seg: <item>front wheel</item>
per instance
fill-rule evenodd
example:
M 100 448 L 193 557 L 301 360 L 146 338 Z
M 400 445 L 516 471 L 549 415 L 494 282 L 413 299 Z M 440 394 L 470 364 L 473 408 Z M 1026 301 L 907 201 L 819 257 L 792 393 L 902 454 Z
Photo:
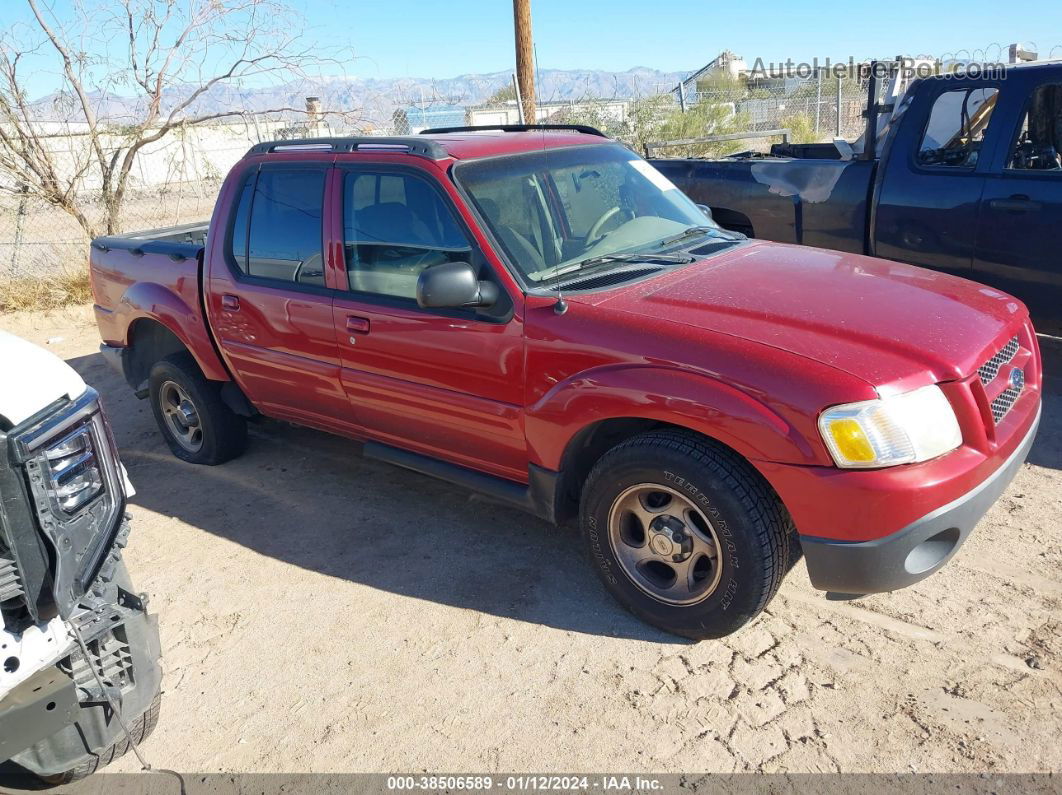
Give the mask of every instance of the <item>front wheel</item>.
M 774 595 L 792 562 L 793 529 L 787 512 L 761 476 L 750 465 L 727 448 L 692 433 L 667 430 L 641 434 L 608 451 L 594 466 L 583 491 L 580 522 L 593 565 L 611 594 L 636 616 L 665 631 L 695 639 L 715 638 L 730 634 L 755 617 Z

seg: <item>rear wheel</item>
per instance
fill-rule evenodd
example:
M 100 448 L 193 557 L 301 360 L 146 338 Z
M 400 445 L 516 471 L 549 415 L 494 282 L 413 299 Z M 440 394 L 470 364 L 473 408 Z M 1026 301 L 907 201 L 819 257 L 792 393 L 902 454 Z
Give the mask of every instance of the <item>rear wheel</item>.
M 205 378 L 189 353 L 180 353 L 165 357 L 152 367 L 149 378 L 149 396 L 156 421 L 171 450 L 178 458 L 193 463 L 213 465 L 225 462 L 241 454 L 246 446 L 246 420 L 232 411 L 220 398 L 220 385 Z
M 696 639 L 720 637 L 732 633 L 756 616 L 770 602 L 793 561 L 793 530 L 788 514 L 767 484 L 750 465 L 727 448 L 692 433 L 667 430 L 638 435 L 607 452 L 595 465 L 582 492 L 581 525 L 590 556 L 608 591 L 635 615 L 665 631 Z

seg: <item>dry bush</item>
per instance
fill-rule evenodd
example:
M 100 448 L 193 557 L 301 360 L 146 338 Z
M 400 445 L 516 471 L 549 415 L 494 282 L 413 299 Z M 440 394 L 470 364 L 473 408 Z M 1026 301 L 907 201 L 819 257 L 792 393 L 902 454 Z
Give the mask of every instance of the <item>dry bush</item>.
M 77 269 L 71 268 L 59 270 L 46 276 L 36 277 L 23 277 L 0 281 L 0 313 L 17 311 L 54 309 L 71 305 L 89 303 L 92 299 L 87 267 Z

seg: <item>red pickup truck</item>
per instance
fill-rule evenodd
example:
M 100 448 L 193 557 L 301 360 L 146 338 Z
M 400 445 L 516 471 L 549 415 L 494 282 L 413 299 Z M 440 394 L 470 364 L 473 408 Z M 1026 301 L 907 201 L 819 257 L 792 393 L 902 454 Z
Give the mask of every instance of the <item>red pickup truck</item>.
M 186 461 L 218 465 L 245 449 L 246 419 L 258 413 L 360 439 L 366 455 L 476 489 L 557 523 L 577 515 L 592 563 L 609 591 L 636 615 L 665 630 L 694 638 L 722 637 L 763 610 L 802 552 L 816 588 L 850 595 L 908 586 L 944 566 L 1019 469 L 1034 439 L 1040 415 L 1042 362 L 1024 304 L 1005 293 L 952 276 L 865 256 L 751 240 L 721 228 L 643 159 L 590 128 L 439 129 L 414 137 L 317 139 L 256 144 L 228 175 L 209 224 L 93 240 L 90 267 L 103 350 L 152 410 L 172 451 Z

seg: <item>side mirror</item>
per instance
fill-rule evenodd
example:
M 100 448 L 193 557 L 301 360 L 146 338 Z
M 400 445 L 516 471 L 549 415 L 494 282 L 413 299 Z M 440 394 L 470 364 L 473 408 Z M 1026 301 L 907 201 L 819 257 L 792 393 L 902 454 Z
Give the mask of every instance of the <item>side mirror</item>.
M 425 308 L 489 307 L 498 300 L 498 288 L 493 283 L 479 280 L 475 269 L 467 262 L 458 261 L 444 263 L 427 268 L 419 275 L 416 293 L 418 306 Z
M 698 204 L 695 206 L 697 206 L 708 219 L 714 223 L 714 220 L 711 209 L 708 205 Z

